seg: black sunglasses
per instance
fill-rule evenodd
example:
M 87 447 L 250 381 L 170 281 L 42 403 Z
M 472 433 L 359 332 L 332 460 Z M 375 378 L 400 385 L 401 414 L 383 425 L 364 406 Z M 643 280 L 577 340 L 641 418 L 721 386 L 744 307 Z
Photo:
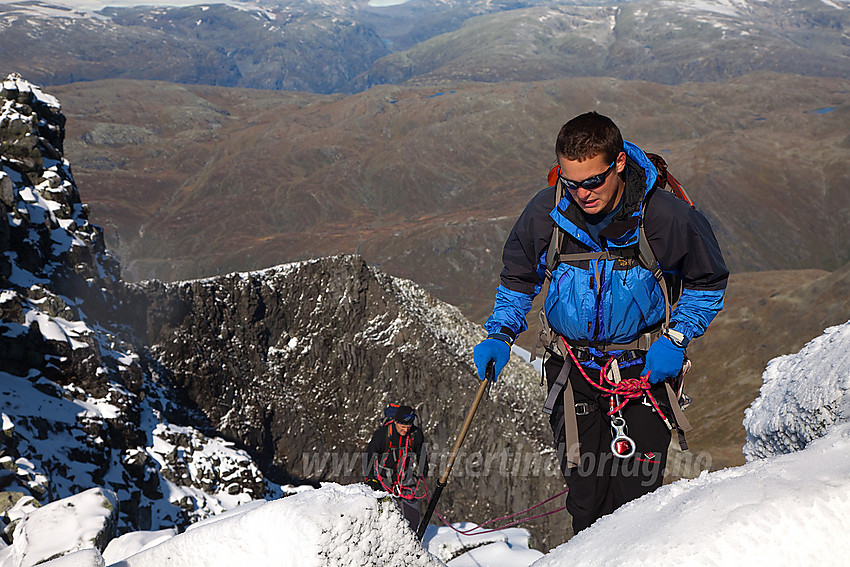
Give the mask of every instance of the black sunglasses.
M 580 188 L 588 190 L 596 189 L 604 183 L 608 175 L 615 165 L 617 160 L 615 159 L 604 172 L 590 177 L 580 182 L 569 180 L 562 176 L 559 169 L 559 178 L 562 184 L 569 190 L 576 191 Z

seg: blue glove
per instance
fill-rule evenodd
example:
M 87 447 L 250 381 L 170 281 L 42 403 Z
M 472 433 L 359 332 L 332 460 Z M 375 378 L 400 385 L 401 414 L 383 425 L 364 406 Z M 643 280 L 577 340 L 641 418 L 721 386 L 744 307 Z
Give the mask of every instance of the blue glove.
M 506 342 L 499 339 L 489 338 L 474 346 L 473 359 L 478 371 L 480 380 L 485 380 L 485 371 L 488 364 L 491 360 L 495 362 L 494 375 L 493 381 L 495 382 L 500 373 L 509 360 L 511 348 Z
M 684 361 L 684 348 L 677 346 L 670 341 L 667 337 L 662 335 L 651 346 L 647 352 L 644 370 L 642 377 L 648 375 L 649 383 L 656 384 L 678 375 L 682 368 Z

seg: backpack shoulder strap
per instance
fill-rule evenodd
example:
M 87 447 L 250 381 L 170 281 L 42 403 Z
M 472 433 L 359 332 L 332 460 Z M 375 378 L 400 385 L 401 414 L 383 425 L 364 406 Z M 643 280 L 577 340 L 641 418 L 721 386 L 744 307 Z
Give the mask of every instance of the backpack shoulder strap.
M 553 267 L 558 263 L 559 259 L 561 243 L 563 236 L 563 232 L 556 222 L 554 225 L 553 231 L 546 257 L 545 277 L 543 283 L 545 287 L 551 279 Z M 557 162 L 550 171 L 548 182 L 556 188 L 553 208 L 558 206 L 564 195 L 564 188 L 557 174 Z
M 653 153 L 645 153 L 657 170 L 657 176 L 654 188 L 670 191 L 679 198 L 687 202 L 692 209 L 696 207 L 682 185 L 678 181 L 669 171 L 666 161 L 660 155 Z
M 642 206 L 642 211 L 639 224 L 638 245 L 638 261 L 640 265 L 650 271 L 660 286 L 664 298 L 665 310 L 665 319 L 662 329 L 662 333 L 668 329 L 671 315 L 671 306 L 670 295 L 667 282 L 654 254 L 647 238 L 644 225 L 646 204 L 646 199 Z
M 646 153 L 647 156 L 657 170 L 657 175 L 655 183 L 650 193 L 644 201 L 642 205 L 639 227 L 638 260 L 641 265 L 652 272 L 662 291 L 665 302 L 665 320 L 662 330 L 666 331 L 669 326 L 671 311 L 671 305 L 677 300 L 681 290 L 681 282 L 668 282 L 658 264 L 657 259 L 649 243 L 645 230 L 646 207 L 652 193 L 658 190 L 664 190 L 672 193 L 687 203 L 691 208 L 695 208 L 694 203 L 676 178 L 670 173 L 666 162 L 660 155 L 653 153 Z M 674 297 L 671 298 L 671 290 Z

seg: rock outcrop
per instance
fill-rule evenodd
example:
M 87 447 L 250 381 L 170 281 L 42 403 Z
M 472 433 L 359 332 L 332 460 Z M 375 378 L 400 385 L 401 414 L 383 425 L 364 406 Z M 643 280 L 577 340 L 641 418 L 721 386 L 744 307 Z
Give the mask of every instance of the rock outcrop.
M 233 504 L 263 497 L 267 488 L 262 474 L 249 455 L 227 440 L 206 435 L 182 417 L 186 413 L 174 403 L 174 390 L 149 371 L 144 351 L 135 346 L 131 325 L 124 322 L 123 311 L 136 294 L 121 281 L 119 264 L 105 249 L 101 229 L 89 222 L 87 207 L 81 202 L 68 161 L 63 157 L 64 118 L 58 101 L 16 75 L 9 75 L 0 87 L 0 382 L 2 425 L 0 440 L 0 490 L 11 502 L 29 496 L 42 505 L 102 486 L 120 496 L 116 522 L 119 531 L 188 525 L 191 521 L 224 510 L 223 500 Z M 6 525 L 16 520 L 6 508 L 0 516 Z M 14 532 L 6 530 L 6 539 L 14 540 Z
M 152 282 L 139 285 L 146 302 L 146 329 L 151 353 L 190 406 L 196 406 L 208 420 L 208 426 L 256 455 L 264 472 L 279 483 L 329 480 L 346 483 L 363 480 L 361 454 L 389 403 L 406 403 L 416 407 L 429 447 L 432 486 L 442 471 L 479 384 L 472 362 L 472 347 L 483 338 L 483 330 L 466 320 L 458 310 L 431 297 L 412 282 L 384 275 L 355 256 L 340 256 L 281 266 L 267 270 L 171 284 Z M 564 489 L 548 443 L 548 426 L 539 407 L 543 394 L 539 378 L 527 364 L 513 362 L 479 409 L 439 508 L 449 517 L 482 520 L 523 509 Z M 563 534 L 566 517 L 560 516 L 550 528 Z

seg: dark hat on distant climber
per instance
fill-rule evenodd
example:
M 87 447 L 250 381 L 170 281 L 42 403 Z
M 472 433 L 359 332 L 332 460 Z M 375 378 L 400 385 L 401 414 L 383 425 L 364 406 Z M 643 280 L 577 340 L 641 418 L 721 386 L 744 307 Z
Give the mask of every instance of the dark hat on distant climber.
M 412 407 L 403 405 L 397 408 L 393 421 L 400 424 L 413 424 L 415 416 L 415 411 Z

